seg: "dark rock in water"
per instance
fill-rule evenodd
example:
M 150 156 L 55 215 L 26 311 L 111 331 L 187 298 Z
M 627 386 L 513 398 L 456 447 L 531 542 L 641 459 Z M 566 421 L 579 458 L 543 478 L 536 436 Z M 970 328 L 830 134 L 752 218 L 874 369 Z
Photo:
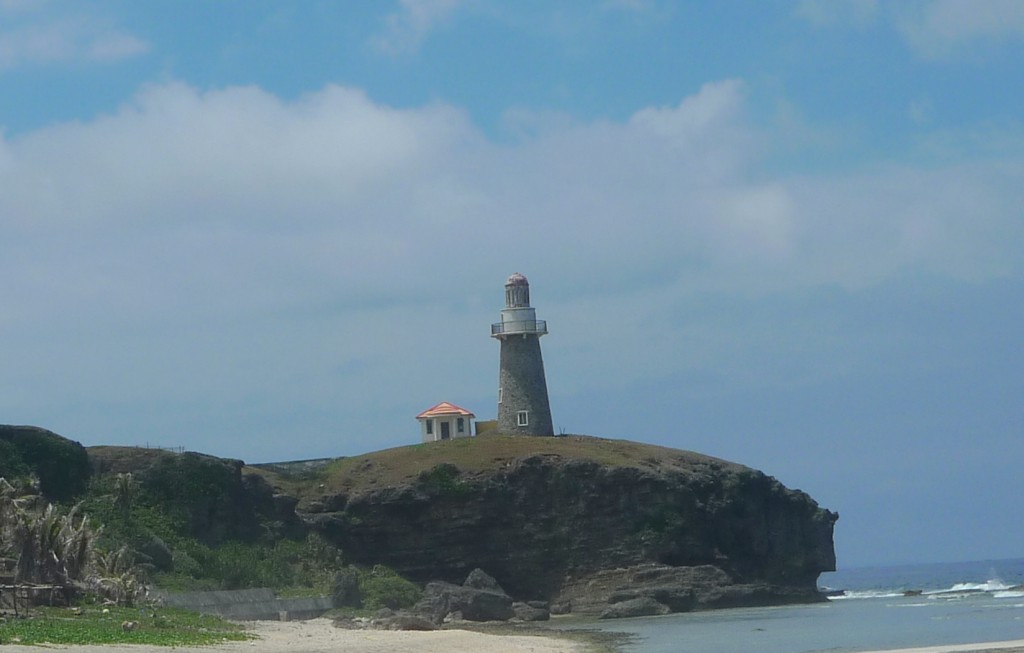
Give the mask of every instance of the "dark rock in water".
M 923 594 L 923 590 L 907 590 L 903 592 L 903 596 L 907 597 L 911 597 L 920 596 Z
M 619 602 L 609 606 L 602 611 L 599 616 L 601 619 L 622 618 L 645 616 L 661 615 L 670 613 L 671 609 L 667 606 L 650 597 L 645 596 Z
M 603 614 L 608 606 L 643 598 L 652 599 L 676 612 L 718 608 L 739 607 L 819 601 L 824 600 L 816 591 L 772 585 L 762 582 L 746 583 L 738 582 L 720 568 L 712 565 L 689 567 L 675 567 L 653 564 L 645 564 L 631 567 L 602 571 L 565 584 L 558 600 L 571 602 L 573 614 Z
M 471 439 L 406 447 L 352 458 L 325 484 L 346 498 L 335 501 L 332 494 L 305 497 L 297 509 L 307 524 L 337 546 L 357 565 L 385 564 L 420 584 L 437 579 L 457 584 L 474 568 L 486 569 L 513 598 L 550 598 L 553 612 L 584 604 L 603 610 L 579 586 L 609 570 L 657 567 L 660 579 L 638 581 L 648 596 L 664 598 L 673 610 L 823 600 L 815 585 L 820 572 L 834 570 L 833 525 L 838 515 L 818 506 L 811 498 L 756 470 L 699 454 L 632 442 L 573 436 L 554 438 L 483 436 Z M 604 606 L 611 591 L 636 589 L 632 580 L 607 589 Z
M 535 607 L 533 604 L 538 602 L 532 602 L 528 603 L 522 602 L 516 602 L 512 605 L 515 617 L 523 621 L 533 622 L 534 621 L 546 621 L 550 619 L 550 611 L 545 607 Z

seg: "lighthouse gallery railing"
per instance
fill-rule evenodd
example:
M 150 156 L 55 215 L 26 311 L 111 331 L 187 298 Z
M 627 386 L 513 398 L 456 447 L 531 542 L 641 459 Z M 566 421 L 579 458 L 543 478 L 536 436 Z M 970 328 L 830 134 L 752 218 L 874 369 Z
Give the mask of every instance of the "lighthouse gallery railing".
M 493 323 L 491 327 L 491 335 L 531 334 L 545 335 L 547 332 L 546 320 L 529 320 L 527 321 L 517 321 Z

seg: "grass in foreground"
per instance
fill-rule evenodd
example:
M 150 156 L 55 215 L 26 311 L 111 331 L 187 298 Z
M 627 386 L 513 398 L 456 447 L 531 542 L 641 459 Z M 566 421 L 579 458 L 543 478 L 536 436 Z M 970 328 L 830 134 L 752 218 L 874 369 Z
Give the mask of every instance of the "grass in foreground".
M 93 644 L 139 644 L 169 646 L 193 646 L 251 639 L 252 635 L 244 631 L 242 627 L 217 617 L 169 608 L 110 608 L 106 611 L 98 605 L 80 608 L 80 615 L 70 608 L 40 608 L 32 610 L 30 618 L 15 618 L 8 616 L 6 622 L 0 622 L 0 644 L 49 644 L 70 645 Z M 126 622 L 136 622 L 134 629 L 127 630 L 122 626 Z

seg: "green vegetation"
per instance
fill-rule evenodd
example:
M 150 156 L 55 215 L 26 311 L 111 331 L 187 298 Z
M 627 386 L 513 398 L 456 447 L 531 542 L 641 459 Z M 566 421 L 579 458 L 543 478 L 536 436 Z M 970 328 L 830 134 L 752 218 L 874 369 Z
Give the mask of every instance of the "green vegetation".
M 75 608 L 35 608 L 19 602 L 20 617 L 0 618 L 0 644 L 89 644 L 116 643 L 192 646 L 248 637 L 240 629 L 215 618 L 140 603 L 146 585 L 173 591 L 222 590 L 270 587 L 283 596 L 330 596 L 340 603 L 363 610 L 410 607 L 422 596 L 422 590 L 387 567 L 360 568 L 345 565 L 341 551 L 317 533 L 308 534 L 301 524 L 276 507 L 274 493 L 281 474 L 243 472 L 242 463 L 199 454 L 121 447 L 100 447 L 88 452 L 98 473 L 90 478 L 91 464 L 80 446 L 40 428 L 0 427 L 0 557 L 14 561 L 14 582 L 61 587 L 57 600 L 104 601 L 106 608 L 85 604 Z M 440 466 L 431 480 L 445 490 L 457 492 L 463 485 L 457 468 Z M 286 479 L 296 487 L 308 488 L 324 481 L 323 469 Z M 67 479 L 54 476 L 52 460 L 68 468 Z
M 67 645 L 100 644 L 142 644 L 172 646 L 193 646 L 252 639 L 241 627 L 219 618 L 168 608 L 161 608 L 157 610 L 114 607 L 85 606 L 74 608 L 38 608 L 27 618 L 12 619 L 0 623 L 0 644 L 48 644 Z
M 104 552 L 96 547 L 101 531 L 81 511 L 81 503 L 69 509 L 44 502 L 34 481 L 10 483 L 0 476 L 0 556 L 15 559 L 14 579 L 16 583 L 58 588 L 56 595 L 67 601 L 83 593 L 93 593 L 121 604 L 131 605 L 142 590 L 131 556 L 125 547 L 113 552 Z
M 393 609 L 410 608 L 422 597 L 422 591 L 414 584 L 398 575 L 395 571 L 382 565 L 376 565 L 368 572 L 362 572 L 360 580 L 360 592 L 363 598 L 362 607 L 369 609 L 389 608 Z
M 31 471 L 28 465 L 23 461 L 19 448 L 11 441 L 4 439 L 0 439 L 0 476 L 9 479 L 17 479 L 26 478 L 30 475 Z
M 215 547 L 206 546 L 192 539 L 181 539 L 176 542 L 173 557 L 173 570 L 154 574 L 154 582 L 162 588 L 179 591 L 204 590 L 225 590 L 268 587 L 280 590 L 289 595 L 329 595 L 334 574 L 343 567 L 340 551 L 327 543 L 318 535 L 312 534 L 302 541 L 281 540 L 274 543 L 229 541 Z
M 149 580 L 160 587 L 176 591 L 241 589 L 257 587 L 290 588 L 292 594 L 327 594 L 334 574 L 342 565 L 341 552 L 316 533 L 299 539 L 276 538 L 269 532 L 252 540 L 228 539 L 211 544 L 203 542 L 193 534 L 195 521 L 183 504 L 195 501 L 195 482 L 164 499 L 146 481 L 139 483 L 127 473 L 99 479 L 93 483 L 83 506 L 105 526 L 101 539 L 101 546 L 109 551 L 124 545 L 136 552 L 149 571 Z M 168 482 L 168 476 L 160 475 L 162 483 Z M 212 491 L 225 492 L 214 485 Z M 198 467 L 205 474 L 208 468 Z
M 121 447 L 97 447 L 88 451 L 97 475 L 70 499 L 80 500 L 79 506 L 37 506 L 31 512 L 38 537 L 0 540 L 0 556 L 15 557 L 30 542 L 37 552 L 18 563 L 27 571 L 31 566 L 38 582 L 68 583 L 76 591 L 95 591 L 120 604 L 130 604 L 145 584 L 173 591 L 222 590 L 268 587 L 285 596 L 330 595 L 336 605 L 362 609 L 409 607 L 421 597 L 421 589 L 384 566 L 364 568 L 345 565 L 342 551 L 321 536 L 308 534 L 279 493 L 282 489 L 301 502 L 330 501 L 343 507 L 349 495 L 382 487 L 411 485 L 434 496 L 459 500 L 472 495 L 479 482 L 493 473 L 546 460 L 667 472 L 675 469 L 712 478 L 733 464 L 697 454 L 626 441 L 577 436 L 538 438 L 489 435 L 402 447 L 334 461 L 312 468 L 244 468 L 243 463 L 199 454 Z M 51 446 L 73 452 L 78 445 L 42 430 L 17 428 L 22 439 L 0 438 L 4 468 L 20 475 L 41 469 L 35 453 Z M 646 547 L 663 548 L 683 534 L 683 516 L 666 512 L 639 517 L 634 532 Z M 40 439 L 34 444 L 25 432 Z
M 471 495 L 473 491 L 471 484 L 460 478 L 459 470 L 455 465 L 448 463 L 441 463 L 428 470 L 421 472 L 418 478 L 421 484 L 439 496 L 456 497 L 465 497 Z
M 423 592 L 419 587 L 398 575 L 394 570 L 382 565 L 377 565 L 370 569 L 363 569 L 352 566 L 344 568 L 335 574 L 331 594 L 333 602 L 344 614 L 371 614 L 381 608 L 399 609 L 411 607 L 422 598 Z
M 40 492 L 50 501 L 67 502 L 84 492 L 91 475 L 91 468 L 87 453 L 79 443 L 68 440 L 46 430 L 32 427 L 0 426 L 0 475 L 10 481 L 26 479 L 31 474 L 38 480 Z

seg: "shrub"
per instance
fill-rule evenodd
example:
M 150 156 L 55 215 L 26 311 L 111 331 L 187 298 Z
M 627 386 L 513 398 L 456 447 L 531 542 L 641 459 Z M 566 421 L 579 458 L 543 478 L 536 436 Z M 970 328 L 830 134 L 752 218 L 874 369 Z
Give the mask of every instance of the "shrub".
M 465 498 L 471 496 L 473 492 L 471 485 L 462 479 L 458 467 L 450 463 L 441 463 L 428 470 L 421 472 L 418 478 L 422 487 L 432 493 L 438 496 L 456 498 Z
M 382 565 L 375 565 L 372 570 L 363 574 L 360 585 L 360 590 L 364 598 L 364 607 L 371 609 L 387 608 L 396 609 L 411 607 L 422 597 L 422 591 L 416 585 L 400 576 L 393 570 Z

